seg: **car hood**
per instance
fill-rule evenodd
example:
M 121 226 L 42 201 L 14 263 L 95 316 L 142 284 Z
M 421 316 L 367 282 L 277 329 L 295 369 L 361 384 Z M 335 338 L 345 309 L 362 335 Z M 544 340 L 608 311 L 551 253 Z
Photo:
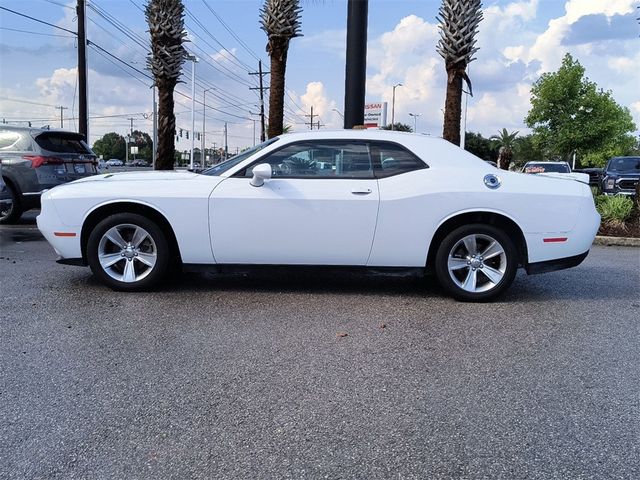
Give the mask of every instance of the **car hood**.
M 630 172 L 606 171 L 605 174 L 609 176 L 621 177 L 630 178 L 640 178 L 640 172 Z
M 195 173 L 182 171 L 170 171 L 157 171 L 135 172 L 123 172 L 100 174 L 87 177 L 71 182 L 72 184 L 91 182 L 135 181 L 182 180 L 187 180 L 196 178 L 200 175 Z

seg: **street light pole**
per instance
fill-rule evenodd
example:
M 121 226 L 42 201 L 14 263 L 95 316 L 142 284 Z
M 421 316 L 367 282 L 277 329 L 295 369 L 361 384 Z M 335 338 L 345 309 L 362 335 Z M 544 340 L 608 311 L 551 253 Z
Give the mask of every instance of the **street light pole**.
M 414 133 L 417 133 L 417 118 L 423 114 L 420 113 L 416 114 L 412 113 L 409 113 L 409 116 L 413 117 L 414 121 Z
M 190 170 L 194 170 L 194 153 L 195 137 L 194 133 L 195 127 L 195 64 L 197 63 L 197 59 L 195 55 L 188 55 L 188 59 L 192 62 L 192 80 L 191 97 L 192 101 L 191 118 L 191 141 L 190 164 Z
M 206 109 L 206 92 L 210 90 L 215 90 L 215 88 L 208 88 L 203 91 L 203 104 L 202 127 L 202 132 L 201 155 L 201 166 L 204 167 L 206 158 L 205 155 L 205 149 L 206 147 L 205 140 L 206 130 L 205 132 L 206 121 L 205 117 Z
M 398 86 L 403 86 L 401 82 L 392 86 L 392 111 L 391 128 L 392 132 L 395 128 L 395 124 L 394 126 L 395 120 L 395 91 Z

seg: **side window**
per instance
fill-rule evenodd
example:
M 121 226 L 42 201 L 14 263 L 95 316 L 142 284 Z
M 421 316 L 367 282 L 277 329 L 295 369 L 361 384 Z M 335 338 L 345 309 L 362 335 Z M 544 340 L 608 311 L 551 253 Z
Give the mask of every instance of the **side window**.
M 344 141 L 314 141 L 290 145 L 269 155 L 255 164 L 268 163 L 272 166 L 272 178 L 373 178 L 373 171 L 368 146 L 363 143 Z M 245 177 L 251 177 L 254 164 L 245 171 Z
M 371 142 L 371 153 L 376 170 L 377 177 L 386 177 L 420 169 L 428 168 L 426 164 L 415 155 L 401 146 L 396 144 L 383 142 Z
M 24 132 L 9 130 L 0 130 L 0 151 L 32 151 L 32 143 L 28 133 Z

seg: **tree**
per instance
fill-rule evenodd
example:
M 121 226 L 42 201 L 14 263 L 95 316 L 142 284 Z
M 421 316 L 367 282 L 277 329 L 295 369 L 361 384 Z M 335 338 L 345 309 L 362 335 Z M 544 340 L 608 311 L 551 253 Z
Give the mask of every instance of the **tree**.
M 151 38 L 151 51 L 147 60 L 147 65 L 153 74 L 155 84 L 158 90 L 158 142 L 155 168 L 159 170 L 173 170 L 175 152 L 175 137 L 174 90 L 180 76 L 183 63 L 186 57 L 186 53 L 183 43 L 187 34 L 184 28 L 184 7 L 181 0 L 150 0 L 146 7 L 145 12 Z
M 636 128 L 628 108 L 620 106 L 613 98 L 612 92 L 598 89 L 597 85 L 584 76 L 585 68 L 569 54 L 566 54 L 558 71 L 543 74 L 534 84 L 531 91 L 531 108 L 525 120 L 527 126 L 533 129 L 535 139 L 547 157 L 570 161 L 574 153 L 580 153 L 582 165 L 593 165 L 602 166 L 610 156 L 627 154 L 634 146 L 635 140 L 631 134 Z
M 102 158 L 107 159 L 124 159 L 126 154 L 125 140 L 123 136 L 115 132 L 110 132 L 94 142 L 92 149 L 97 155 L 102 155 Z
M 153 142 L 149 134 L 138 130 L 134 130 L 132 134 L 132 139 L 130 145 L 138 147 L 138 158 L 149 160 L 153 157 Z
M 480 133 L 466 132 L 465 141 L 465 149 L 471 153 L 484 160 L 491 161 L 496 161 L 498 154 L 497 145 L 488 138 L 483 137 Z
M 393 124 L 393 129 L 394 131 L 407 132 L 413 132 L 413 131 L 412 127 L 407 124 L 401 123 L 402 122 L 397 122 Z M 383 130 L 392 130 L 392 125 L 390 124 L 388 125 L 380 128 Z
M 480 48 L 475 47 L 476 41 L 475 37 L 478 31 L 478 26 L 483 17 L 481 9 L 482 5 L 480 0 L 443 0 L 438 15 L 440 34 L 440 39 L 436 49 L 445 61 L 445 66 L 447 74 L 447 85 L 444 116 L 443 138 L 456 145 L 460 145 L 461 103 L 462 95 L 462 81 L 466 80 L 469 92 L 472 96 L 472 89 L 471 82 L 466 72 L 467 65 L 476 58 L 472 57 Z
M 260 11 L 260 20 L 261 28 L 266 32 L 268 40 L 266 50 L 270 57 L 270 91 L 269 104 L 268 137 L 272 138 L 283 133 L 284 102 L 285 88 L 285 76 L 287 57 L 289 45 L 291 39 L 302 35 L 300 30 L 302 9 L 298 0 L 266 0 Z
M 523 167 L 528 161 L 539 161 L 545 158 L 538 144 L 535 140 L 534 136 L 530 134 L 530 135 L 521 136 L 515 139 L 514 157 L 511 165 L 519 169 Z
M 504 128 L 498 134 L 491 137 L 490 139 L 496 142 L 499 147 L 497 162 L 498 168 L 505 170 L 508 170 L 513 157 L 513 153 L 515 146 L 515 141 L 519 131 L 517 131 L 510 133 Z

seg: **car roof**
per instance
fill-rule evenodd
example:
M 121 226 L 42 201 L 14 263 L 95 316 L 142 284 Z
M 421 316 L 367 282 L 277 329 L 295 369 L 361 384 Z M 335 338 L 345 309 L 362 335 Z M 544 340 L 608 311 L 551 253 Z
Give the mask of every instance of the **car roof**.
M 42 133 L 61 133 L 75 135 L 82 135 L 76 132 L 69 130 L 61 129 L 57 128 L 35 127 L 20 126 L 12 125 L 2 125 L 0 128 L 4 130 L 27 132 L 29 132 L 31 136 L 36 136 Z

